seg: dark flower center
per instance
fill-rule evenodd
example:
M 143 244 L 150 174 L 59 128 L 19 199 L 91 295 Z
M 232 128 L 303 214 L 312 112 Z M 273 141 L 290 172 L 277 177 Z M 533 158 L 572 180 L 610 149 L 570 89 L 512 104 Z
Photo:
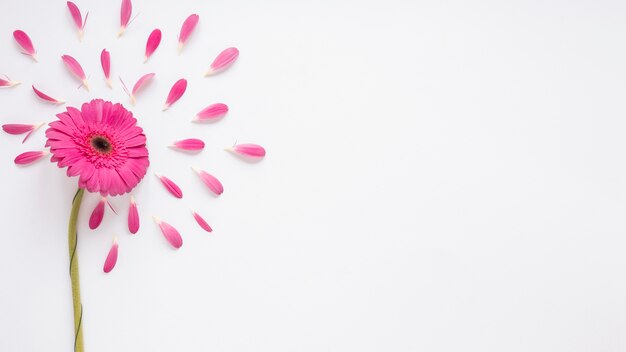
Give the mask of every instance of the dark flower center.
M 109 140 L 105 137 L 103 136 L 97 135 L 93 137 L 92 138 L 90 142 L 91 146 L 99 152 L 105 154 L 110 153 L 112 149 L 112 146 Z

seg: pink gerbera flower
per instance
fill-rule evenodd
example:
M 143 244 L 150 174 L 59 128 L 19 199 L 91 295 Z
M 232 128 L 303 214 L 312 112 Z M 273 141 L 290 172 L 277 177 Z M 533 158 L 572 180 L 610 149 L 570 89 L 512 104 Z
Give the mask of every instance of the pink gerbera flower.
M 82 105 L 81 110 L 68 106 L 67 111 L 56 115 L 58 120 L 51 122 L 46 132 L 47 140 L 46 144 L 53 155 L 51 161 L 56 162 L 60 168 L 67 167 L 67 176 L 79 176 L 79 187 L 85 188 L 90 192 L 98 192 L 103 195 L 119 195 L 130 192 L 146 174 L 149 164 L 148 151 L 146 147 L 146 138 L 141 128 L 136 125 L 137 121 L 131 112 L 127 110 L 120 104 L 116 104 L 100 99 L 96 99 Z

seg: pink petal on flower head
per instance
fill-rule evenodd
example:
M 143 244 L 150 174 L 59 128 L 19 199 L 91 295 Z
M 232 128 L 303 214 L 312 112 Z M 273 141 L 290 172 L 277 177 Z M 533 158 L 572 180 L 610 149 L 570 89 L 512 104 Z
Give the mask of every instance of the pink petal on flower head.
M 162 35 L 160 30 L 158 29 L 154 29 L 151 33 L 147 41 L 146 45 L 145 54 L 145 58 L 144 62 L 147 62 L 149 57 L 153 54 L 160 44 Z
M 120 37 L 125 31 L 130 21 L 132 13 L 132 4 L 130 0 L 122 0 L 120 16 L 120 30 L 118 33 L 118 37 Z
M 110 78 L 110 53 L 105 49 L 103 49 L 101 53 L 101 64 L 106 81 L 109 88 L 112 88 L 112 84 Z
M 201 170 L 194 168 L 194 171 L 196 171 L 201 179 L 208 188 L 216 195 L 221 195 L 223 192 L 223 186 L 219 180 L 217 178 L 210 174 L 202 170 Z
M 194 30 L 199 20 L 199 16 L 196 14 L 192 14 L 185 20 L 181 28 L 179 36 L 178 51 L 180 53 L 184 45 L 189 38 L 191 34 Z
M 25 152 L 19 155 L 14 159 L 14 163 L 18 165 L 25 165 L 30 164 L 40 159 L 49 154 L 49 152 L 45 151 L 28 151 L 30 152 Z
M 89 220 L 89 226 L 92 230 L 97 228 L 101 223 L 103 219 L 105 208 L 106 199 L 107 198 L 103 197 L 101 199 L 93 210 Z
M 89 87 L 86 76 L 81 66 L 76 59 L 71 56 L 67 55 L 62 55 L 62 59 L 66 66 L 66 67 L 74 76 L 82 81 L 82 85 L 89 91 Z
M 163 108 L 163 112 L 164 111 L 170 108 L 170 106 L 180 99 L 184 93 L 186 89 L 187 85 L 187 83 L 186 79 L 179 79 L 172 87 L 169 93 L 165 104 Z
M 155 174 L 170 193 L 177 198 L 181 199 L 183 197 L 183 193 L 179 186 L 174 183 L 173 181 L 166 177 L 158 174 Z
M 163 221 L 156 217 L 153 217 L 155 221 L 158 225 L 160 227 L 161 231 L 168 242 L 175 248 L 179 248 L 183 245 L 183 240 L 179 232 L 173 227 L 169 224 Z
M 193 216 L 196 221 L 201 228 L 208 232 L 212 232 L 212 228 L 209 225 L 199 214 L 194 211 L 193 212 Z
M 32 84 L 32 88 L 35 94 L 40 98 L 45 101 L 55 104 L 63 104 L 66 103 L 62 100 L 57 99 L 50 96 L 44 93 L 39 90 L 33 85 Z
M 114 237 L 112 245 L 107 256 L 103 267 L 103 271 L 108 274 L 115 266 L 117 261 L 118 255 L 118 246 L 117 237 Z
M 211 120 L 215 120 L 224 116 L 228 111 L 228 106 L 222 103 L 217 103 L 208 106 L 199 112 L 196 116 L 193 121 L 198 121 L 198 122 Z
M 134 197 L 130 196 L 130 203 L 128 217 L 128 228 L 131 233 L 131 234 L 135 234 L 138 232 L 140 225 L 140 221 L 136 203 L 135 202 Z
M 201 150 L 205 147 L 205 143 L 203 141 L 199 139 L 191 138 L 192 139 L 187 139 L 174 142 L 172 146 L 173 147 L 183 150 L 190 151 L 197 151 Z
M 68 0 L 67 5 L 70 13 L 77 28 L 79 36 L 79 40 L 82 41 L 84 27 L 86 24 L 88 13 L 87 14 L 85 18 L 85 22 L 83 24 L 82 16 L 80 11 L 78 7 L 73 2 L 69 1 Z
M 1 127 L 6 133 L 14 135 L 18 135 L 22 134 L 27 133 L 22 142 L 23 144 L 31 135 L 35 131 L 45 123 L 41 123 L 37 125 L 31 124 L 6 124 Z
M 265 157 L 266 153 L 265 149 L 261 146 L 256 144 L 238 144 L 229 149 L 241 155 L 250 157 L 259 158 Z
M 13 81 L 9 78 L 5 76 L 6 79 L 0 78 L 0 87 L 12 87 L 21 84 L 21 82 L 17 81 Z
M 23 49 L 24 53 L 25 54 L 31 56 L 36 62 L 37 60 L 36 55 L 36 51 L 33 45 L 31 40 L 27 34 L 21 30 L 15 30 L 13 33 L 14 38 L 18 44 Z
M 204 74 L 207 76 L 220 72 L 226 69 L 231 65 L 232 65 L 239 55 L 239 52 L 237 48 L 232 47 L 226 49 L 219 54 L 210 66 L 209 70 Z

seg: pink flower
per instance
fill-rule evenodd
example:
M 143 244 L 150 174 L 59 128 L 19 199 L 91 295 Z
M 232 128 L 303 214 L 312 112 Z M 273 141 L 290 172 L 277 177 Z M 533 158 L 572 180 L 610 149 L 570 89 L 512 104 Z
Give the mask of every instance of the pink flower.
M 98 99 L 82 105 L 81 110 L 68 106 L 67 111 L 57 115 L 58 120 L 50 123 L 46 133 L 47 140 L 46 144 L 53 155 L 51 161 L 56 162 L 60 168 L 67 167 L 68 176 L 79 176 L 79 187 L 85 188 L 90 192 L 98 192 L 104 195 L 120 195 L 131 191 L 145 175 L 149 166 L 148 151 L 146 147 L 146 138 L 141 128 L 136 125 L 137 121 L 132 114 L 121 105 Z

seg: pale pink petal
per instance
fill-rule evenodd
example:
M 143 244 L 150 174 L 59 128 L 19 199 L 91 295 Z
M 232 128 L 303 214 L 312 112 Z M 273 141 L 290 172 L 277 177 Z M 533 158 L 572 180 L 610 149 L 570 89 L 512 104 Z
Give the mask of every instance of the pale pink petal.
M 202 121 L 210 121 L 218 119 L 224 116 L 229 110 L 227 105 L 222 103 L 217 103 L 208 106 L 199 112 L 196 116 L 194 120 L 199 122 Z
M 187 87 L 187 80 L 185 79 L 179 79 L 172 87 L 170 91 L 166 100 L 166 102 L 163 108 L 163 111 L 167 110 L 173 104 L 182 97 Z
M 103 271 L 108 274 L 115 266 L 117 261 L 118 255 L 118 246 L 117 237 L 114 237 L 112 245 L 107 256 L 103 267 Z
M 106 199 L 107 198 L 102 197 L 101 199 L 93 210 L 90 217 L 89 222 L 89 226 L 92 230 L 97 228 L 101 223 L 103 219 L 105 209 Z
M 173 181 L 166 177 L 158 174 L 155 174 L 168 191 L 174 196 L 179 199 L 183 197 L 183 193 L 179 186 L 174 183 Z
M 32 84 L 32 88 L 34 92 L 38 97 L 47 102 L 49 102 L 55 104 L 63 104 L 66 103 L 62 100 L 54 98 L 44 93 L 39 90 L 33 85 Z
M 46 151 L 28 151 L 30 152 L 25 152 L 19 155 L 14 159 L 14 163 L 18 165 L 25 165 L 33 163 L 46 156 L 50 153 Z
M 79 40 L 82 41 L 84 27 L 86 23 L 88 14 L 87 15 L 83 24 L 83 22 L 81 13 L 78 7 L 73 2 L 69 1 L 68 0 L 67 5 L 70 13 L 72 17 L 79 34 Z
M 101 53 L 101 64 L 103 71 L 107 84 L 111 89 L 112 87 L 112 83 L 110 79 L 110 53 L 105 49 L 103 49 Z
M 194 169 L 198 174 L 205 185 L 216 195 L 220 195 L 224 192 L 223 186 L 219 180 L 217 178 L 210 174 L 205 171 L 197 169 Z
M 158 29 L 154 29 L 151 33 L 147 41 L 146 45 L 145 54 L 145 58 L 144 62 L 147 62 L 149 57 L 153 54 L 160 44 L 162 35 L 160 30 Z
M 233 151 L 241 155 L 249 157 L 260 158 L 265 157 L 266 153 L 265 149 L 261 146 L 256 144 L 239 144 L 227 149 L 228 150 Z
M 185 20 L 182 26 L 180 31 L 179 38 L 178 51 L 180 52 L 194 30 L 199 20 L 199 16 L 196 14 L 192 14 Z
M 119 30 L 118 37 L 119 37 L 124 33 L 130 21 L 132 13 L 132 4 L 130 0 L 122 0 L 120 16 L 120 32 Z
M 201 228 L 208 232 L 212 232 L 212 228 L 209 225 L 199 214 L 194 211 L 193 214 L 193 216 L 196 221 Z
M 18 135 L 22 134 L 27 133 L 27 134 L 22 141 L 23 144 L 32 134 L 34 132 L 45 123 L 41 123 L 36 125 L 32 124 L 6 124 L 2 126 L 3 129 L 6 133 L 14 135 Z
M 190 138 L 192 139 L 187 139 L 174 142 L 172 146 L 176 148 L 188 151 L 197 151 L 201 150 L 205 147 L 205 143 L 201 140 L 200 139 Z
M 130 95 L 132 104 L 134 105 L 136 101 L 136 94 L 146 85 L 147 85 L 155 75 L 155 73 L 150 73 L 143 75 L 135 84 Z
M 12 87 L 20 84 L 22 83 L 18 81 L 14 81 L 9 78 L 5 76 L 6 79 L 0 78 L 0 87 Z
M 180 234 L 174 227 L 158 218 L 154 217 L 155 222 L 157 223 L 160 228 L 162 233 L 168 242 L 175 248 L 179 248 L 183 245 L 183 240 Z
M 128 228 L 131 233 L 131 234 L 135 234 L 138 232 L 140 225 L 140 220 L 138 212 L 136 203 L 135 202 L 134 197 L 130 196 L 130 203 L 128 217 Z
M 232 47 L 226 49 L 219 54 L 210 66 L 209 70 L 206 72 L 205 76 L 207 76 L 223 71 L 235 62 L 239 55 L 239 52 L 237 48 Z
M 13 33 L 14 38 L 18 44 L 23 50 L 24 54 L 31 56 L 36 62 L 37 60 L 36 55 L 36 51 L 29 36 L 25 32 L 21 30 L 15 30 Z
M 86 76 L 81 65 L 80 65 L 76 59 L 69 55 L 62 55 L 62 59 L 65 64 L 66 68 L 77 78 L 81 80 L 83 86 L 89 91 L 89 87 Z

